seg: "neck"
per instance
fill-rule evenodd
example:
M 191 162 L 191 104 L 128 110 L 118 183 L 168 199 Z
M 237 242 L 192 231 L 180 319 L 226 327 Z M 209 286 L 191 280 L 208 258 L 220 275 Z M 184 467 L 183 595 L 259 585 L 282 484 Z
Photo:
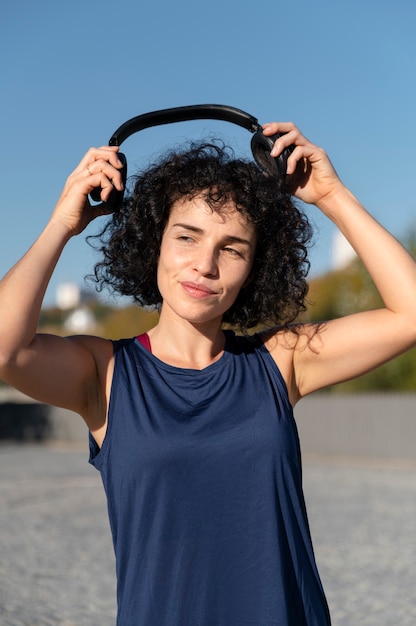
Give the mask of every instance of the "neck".
M 159 322 L 149 333 L 153 354 L 162 361 L 174 366 L 193 369 L 202 369 L 208 366 L 220 358 L 223 352 L 225 341 L 225 336 L 221 329 L 221 320 L 211 321 L 207 323 L 195 324 L 179 318 L 171 319 L 169 315 L 164 314 L 162 306 Z

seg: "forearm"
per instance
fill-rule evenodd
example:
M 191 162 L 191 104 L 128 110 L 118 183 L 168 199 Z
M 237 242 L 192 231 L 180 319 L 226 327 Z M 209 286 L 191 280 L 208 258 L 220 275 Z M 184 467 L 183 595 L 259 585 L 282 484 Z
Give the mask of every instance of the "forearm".
M 340 230 L 355 250 L 370 274 L 387 308 L 396 313 L 402 313 L 416 322 L 416 262 L 400 243 L 382 226 L 372 217 L 345 186 L 341 185 L 331 195 L 318 203 L 318 208 L 326 214 Z
M 64 247 L 71 235 L 65 225 L 56 220 L 51 220 L 37 240 L 24 256 L 6 275 L 0 283 L 0 354 L 3 362 L 14 358 L 18 351 L 29 346 L 35 337 L 41 308 L 44 296 L 57 262 Z

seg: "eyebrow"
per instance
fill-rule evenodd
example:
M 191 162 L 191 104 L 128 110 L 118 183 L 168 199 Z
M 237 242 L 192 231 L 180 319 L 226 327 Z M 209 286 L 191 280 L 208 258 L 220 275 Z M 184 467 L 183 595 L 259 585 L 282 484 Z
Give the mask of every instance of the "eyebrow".
M 192 232 L 199 234 L 203 234 L 204 230 L 196 226 L 184 223 L 176 223 L 172 225 L 172 228 L 183 228 Z M 253 245 L 251 241 L 247 239 L 233 235 L 227 235 L 223 238 L 228 242 L 233 243 L 238 243 L 250 246 Z

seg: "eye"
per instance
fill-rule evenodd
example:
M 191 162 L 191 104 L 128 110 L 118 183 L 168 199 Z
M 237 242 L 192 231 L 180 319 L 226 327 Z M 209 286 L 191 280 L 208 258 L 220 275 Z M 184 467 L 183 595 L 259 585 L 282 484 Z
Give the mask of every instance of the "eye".
M 192 243 L 194 240 L 191 236 L 187 235 L 181 235 L 177 237 L 178 240 L 185 243 Z
M 237 256 L 241 258 L 244 258 L 244 256 L 242 252 L 240 250 L 230 247 L 226 246 L 223 250 L 233 256 Z

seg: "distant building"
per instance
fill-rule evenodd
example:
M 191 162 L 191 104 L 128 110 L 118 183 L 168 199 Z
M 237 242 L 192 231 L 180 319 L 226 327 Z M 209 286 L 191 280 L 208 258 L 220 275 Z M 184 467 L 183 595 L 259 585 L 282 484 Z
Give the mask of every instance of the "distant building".
M 333 236 L 332 245 L 332 269 L 337 270 L 346 268 L 357 256 L 355 251 L 351 245 L 340 231 L 337 230 Z
M 62 283 L 58 285 L 56 293 L 56 304 L 59 309 L 68 313 L 63 323 L 64 328 L 71 333 L 82 333 L 90 331 L 95 328 L 96 322 L 95 317 L 86 304 L 97 299 L 95 295 L 89 291 L 83 290 L 75 283 Z
M 96 294 L 92 291 L 80 288 L 76 283 L 66 282 L 68 283 L 60 283 L 57 288 L 56 293 L 56 306 L 62 310 L 68 310 L 73 309 L 82 304 L 93 302 L 97 300 Z
M 56 292 L 56 304 L 59 309 L 66 310 L 72 309 L 76 307 L 80 304 L 81 298 L 81 291 L 79 287 L 74 283 L 62 283 L 58 285 Z
M 81 308 L 77 308 L 69 314 L 64 323 L 64 328 L 68 331 L 74 333 L 84 333 L 92 330 L 96 325 L 96 321 L 94 316 L 88 308 L 83 307 Z

